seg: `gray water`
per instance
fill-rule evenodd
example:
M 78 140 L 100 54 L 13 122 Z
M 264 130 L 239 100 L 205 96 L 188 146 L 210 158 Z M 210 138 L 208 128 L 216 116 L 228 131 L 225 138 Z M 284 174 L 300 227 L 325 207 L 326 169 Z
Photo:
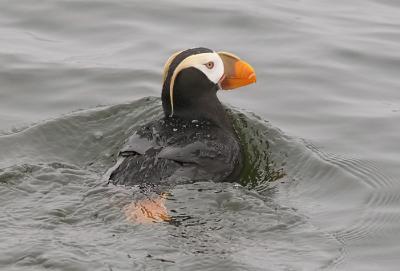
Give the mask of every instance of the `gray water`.
M 400 3 L 394 0 L 334 1 L 320 0 L 288 1 L 158 1 L 1 1 L 0 8 L 0 270 L 369 270 L 398 270 L 400 263 L 400 124 Z M 124 211 L 142 192 L 137 189 L 107 185 L 104 174 L 115 162 L 117 152 L 127 138 L 138 126 L 161 116 L 160 99 L 162 65 L 173 52 L 197 45 L 235 53 L 253 65 L 257 73 L 257 84 L 218 96 L 229 107 L 246 153 L 246 168 L 240 184 L 217 184 L 211 182 L 177 186 L 168 191 L 166 205 L 175 223 L 142 224 L 129 221 Z

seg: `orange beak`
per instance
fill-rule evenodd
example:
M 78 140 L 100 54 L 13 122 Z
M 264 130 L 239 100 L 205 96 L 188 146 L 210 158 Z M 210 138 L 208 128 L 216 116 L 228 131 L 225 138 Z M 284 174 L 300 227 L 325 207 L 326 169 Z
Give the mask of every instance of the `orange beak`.
M 229 90 L 237 88 L 257 82 L 256 81 L 256 75 L 254 69 L 246 62 L 240 59 L 236 56 L 232 54 L 225 52 L 218 52 L 224 64 L 224 76 L 221 78 L 220 83 L 221 89 L 225 90 Z

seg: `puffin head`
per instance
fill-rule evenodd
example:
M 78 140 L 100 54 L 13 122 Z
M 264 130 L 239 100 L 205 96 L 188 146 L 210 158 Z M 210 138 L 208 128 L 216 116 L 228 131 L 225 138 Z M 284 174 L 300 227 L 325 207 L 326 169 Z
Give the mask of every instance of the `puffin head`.
M 235 55 L 225 52 L 215 52 L 209 49 L 200 47 L 186 50 L 174 53 L 167 61 L 164 67 L 162 97 L 163 107 L 166 117 L 180 116 L 181 117 L 208 117 L 212 118 L 212 115 L 218 114 L 222 107 L 218 99 L 216 94 L 218 90 L 230 90 L 256 82 L 256 77 L 254 69 L 247 63 Z

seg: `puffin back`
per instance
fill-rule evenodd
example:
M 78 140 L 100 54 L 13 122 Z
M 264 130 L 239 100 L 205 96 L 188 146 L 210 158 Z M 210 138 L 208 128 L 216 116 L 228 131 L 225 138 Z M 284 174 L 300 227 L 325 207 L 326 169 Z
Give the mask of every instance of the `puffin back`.
M 166 118 L 148 124 L 140 128 L 135 134 L 130 137 L 120 154 L 124 159 L 120 165 L 111 173 L 110 180 L 115 184 L 133 185 L 138 184 L 169 184 L 186 183 L 200 181 L 236 181 L 239 173 L 236 169 L 241 167 L 241 155 L 240 146 L 236 137 L 208 121 L 186 120 L 175 118 Z

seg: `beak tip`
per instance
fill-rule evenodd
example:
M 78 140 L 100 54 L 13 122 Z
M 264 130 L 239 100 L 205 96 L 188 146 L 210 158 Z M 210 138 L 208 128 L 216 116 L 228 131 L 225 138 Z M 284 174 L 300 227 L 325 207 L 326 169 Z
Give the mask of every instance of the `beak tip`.
M 248 78 L 249 81 L 253 83 L 257 82 L 256 81 L 256 75 L 254 72 L 250 74 Z

